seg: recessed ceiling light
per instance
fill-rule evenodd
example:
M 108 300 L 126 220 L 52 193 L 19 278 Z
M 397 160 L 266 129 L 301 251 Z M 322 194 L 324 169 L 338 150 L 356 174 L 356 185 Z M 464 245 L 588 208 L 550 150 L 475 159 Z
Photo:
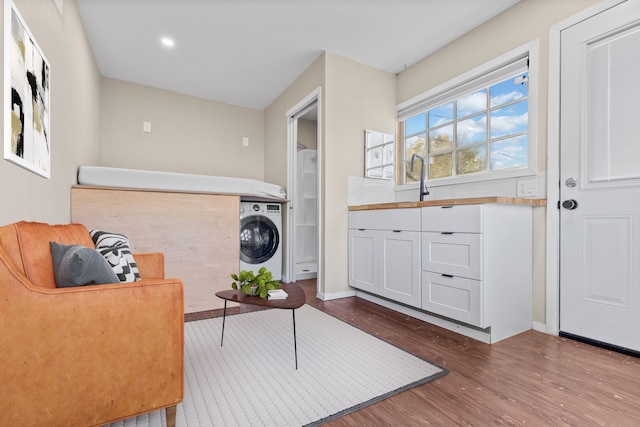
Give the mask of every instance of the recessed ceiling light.
M 164 46 L 168 47 L 172 47 L 175 45 L 175 41 L 174 40 L 167 37 L 163 37 L 161 40 L 161 42 Z

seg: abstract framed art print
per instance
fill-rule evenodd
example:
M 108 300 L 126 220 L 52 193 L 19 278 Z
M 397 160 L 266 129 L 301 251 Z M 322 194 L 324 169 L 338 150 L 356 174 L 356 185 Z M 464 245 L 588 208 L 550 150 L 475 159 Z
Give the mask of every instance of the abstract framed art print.
M 50 124 L 50 65 L 12 0 L 4 0 L 4 103 L 4 155 L 5 159 L 46 178 L 50 178 L 51 155 Z

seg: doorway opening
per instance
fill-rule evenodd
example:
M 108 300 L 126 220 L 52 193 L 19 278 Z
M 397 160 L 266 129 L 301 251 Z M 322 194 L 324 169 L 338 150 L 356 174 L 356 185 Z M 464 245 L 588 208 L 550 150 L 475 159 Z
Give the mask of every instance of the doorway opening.
M 320 132 L 321 128 L 320 115 L 320 91 L 317 89 L 286 113 L 289 123 L 288 142 L 288 184 L 289 206 L 287 218 L 287 259 L 285 263 L 286 277 L 289 282 L 320 277 L 321 256 L 320 245 L 321 241 L 320 192 Z M 322 280 L 317 280 L 318 287 Z
M 317 204 L 318 197 L 317 188 L 317 103 L 306 108 L 300 115 L 295 117 L 297 127 L 295 180 L 296 202 L 294 207 L 295 231 L 295 280 L 316 278 L 318 269 L 317 260 L 318 244 L 317 227 L 318 223 Z

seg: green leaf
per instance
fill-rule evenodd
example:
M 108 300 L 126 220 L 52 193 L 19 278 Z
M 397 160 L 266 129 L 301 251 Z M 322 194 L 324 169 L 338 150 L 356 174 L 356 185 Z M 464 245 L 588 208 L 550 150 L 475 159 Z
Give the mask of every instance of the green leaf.
M 262 289 L 260 293 L 260 298 L 267 298 L 268 294 L 268 290 L 265 288 L 266 289 Z
M 241 280 L 239 279 L 237 274 L 231 274 L 231 278 L 232 278 L 237 281 Z
M 231 287 L 233 288 L 231 289 L 237 290 L 238 288 L 237 283 L 233 282 L 235 283 L 232 283 Z

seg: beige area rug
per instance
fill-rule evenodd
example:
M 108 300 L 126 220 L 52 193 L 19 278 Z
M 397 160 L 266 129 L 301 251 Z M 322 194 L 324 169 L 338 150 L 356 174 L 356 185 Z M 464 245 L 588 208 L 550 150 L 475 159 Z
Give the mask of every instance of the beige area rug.
M 290 310 L 273 309 L 228 316 L 226 320 L 224 344 L 221 348 L 222 317 L 185 323 L 185 398 L 177 411 L 177 426 L 295 426 L 318 425 L 377 402 L 405 390 L 443 376 L 447 371 L 381 340 L 309 305 L 305 305 L 295 311 L 299 369 L 295 369 L 292 314 Z M 150 427 L 167 425 L 163 410 L 112 424 L 118 427 Z

